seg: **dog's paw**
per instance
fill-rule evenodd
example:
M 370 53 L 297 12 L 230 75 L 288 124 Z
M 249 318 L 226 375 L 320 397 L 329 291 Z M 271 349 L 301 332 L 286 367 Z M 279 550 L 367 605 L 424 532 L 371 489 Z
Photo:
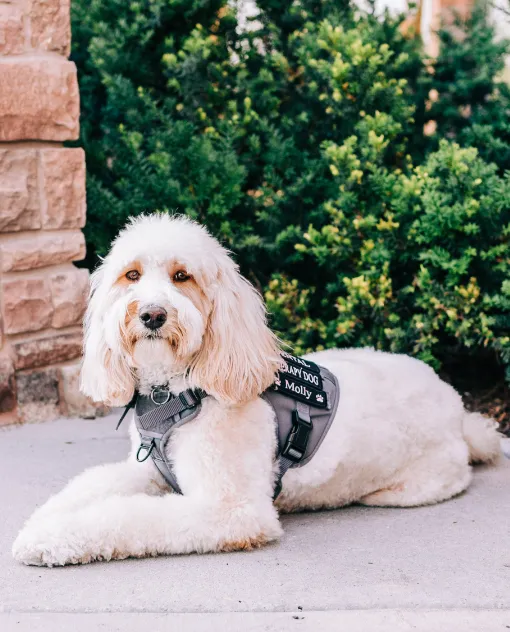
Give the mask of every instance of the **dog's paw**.
M 79 539 L 74 537 L 61 526 L 54 523 L 50 524 L 29 525 L 22 530 L 13 544 L 12 551 L 14 559 L 27 565 L 44 566 L 52 567 L 73 564 L 87 563 L 93 560 L 94 556 L 90 553 Z

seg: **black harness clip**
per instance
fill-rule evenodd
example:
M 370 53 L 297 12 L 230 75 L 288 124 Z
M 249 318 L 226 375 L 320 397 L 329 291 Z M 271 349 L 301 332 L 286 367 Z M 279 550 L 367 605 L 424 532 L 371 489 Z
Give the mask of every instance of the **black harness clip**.
M 182 392 L 177 395 L 185 408 L 192 408 L 200 403 L 201 399 L 197 396 L 195 392 L 190 389 Z
M 300 417 L 298 411 L 294 409 L 293 414 L 293 425 L 281 454 L 284 457 L 296 463 L 300 461 L 304 456 L 310 435 L 313 428 L 313 423 Z

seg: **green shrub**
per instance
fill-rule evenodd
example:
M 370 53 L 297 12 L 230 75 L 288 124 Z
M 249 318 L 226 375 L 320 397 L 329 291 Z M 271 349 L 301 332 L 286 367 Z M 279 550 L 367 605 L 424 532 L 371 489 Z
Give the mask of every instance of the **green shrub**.
M 360 345 L 413 353 L 438 367 L 446 357 L 463 351 L 476 355 L 486 346 L 510 365 L 509 320 L 510 294 L 509 279 L 510 187 L 506 177 L 472 150 L 422 135 L 430 82 L 418 41 L 405 39 L 399 31 L 400 19 L 355 13 L 349 2 L 322 0 L 259 0 L 259 27 L 240 34 L 234 12 L 224 1 L 182 0 L 75 0 L 73 12 L 74 58 L 78 64 L 83 106 L 82 143 L 87 152 L 89 221 L 86 229 L 91 255 L 102 254 L 127 216 L 154 209 L 183 212 L 202 221 L 237 255 L 243 271 L 266 295 L 276 330 L 299 351 L 320 347 Z M 453 122 L 447 135 L 456 138 L 466 131 Z
M 89 247 L 89 262 L 93 263 L 95 254 L 103 255 L 119 228 L 129 216 L 156 209 L 165 209 L 187 213 L 207 223 L 215 233 L 221 233 L 222 224 L 241 200 L 241 188 L 246 176 L 228 136 L 220 136 L 212 130 L 205 108 L 221 117 L 231 93 L 229 76 L 235 73 L 231 66 L 229 45 L 235 46 L 235 19 L 223 0 L 144 0 L 129 2 L 122 0 L 78 0 L 72 4 L 73 34 L 73 57 L 78 67 L 82 106 L 82 126 L 80 142 L 86 150 L 87 169 L 88 222 L 85 231 Z
M 337 166 L 340 198 L 325 201 L 324 210 L 330 216 L 327 223 L 310 227 L 297 249 L 317 271 L 317 282 L 312 288 L 281 274 L 274 277 L 266 294 L 270 310 L 276 314 L 276 325 L 282 332 L 288 332 L 300 351 L 318 347 L 333 347 L 348 344 L 373 346 L 380 349 L 409 352 L 439 368 L 447 355 L 463 349 L 492 348 L 498 351 L 506 363 L 510 363 L 510 268 L 508 239 L 510 235 L 510 189 L 508 181 L 497 177 L 496 166 L 487 164 L 477 156 L 477 149 L 467 149 L 442 141 L 438 152 L 431 154 L 424 165 L 399 174 L 382 168 L 366 177 L 377 182 L 381 194 L 368 206 L 362 202 L 363 181 L 353 181 L 338 159 L 348 147 L 335 148 L 332 165 Z M 347 194 L 358 201 L 350 206 L 344 202 Z

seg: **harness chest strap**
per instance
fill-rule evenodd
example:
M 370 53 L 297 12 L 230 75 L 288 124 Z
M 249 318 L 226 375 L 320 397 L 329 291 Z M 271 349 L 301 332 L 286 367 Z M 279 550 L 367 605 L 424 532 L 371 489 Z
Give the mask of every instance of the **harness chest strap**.
M 176 493 L 182 493 L 176 477 L 174 473 L 172 464 L 167 457 L 165 447 L 172 432 L 179 427 L 197 416 L 201 408 L 201 400 L 208 395 L 201 389 L 188 389 L 173 397 L 167 389 L 155 388 L 149 397 L 137 394 L 128 405 L 117 426 L 117 429 L 130 408 L 135 407 L 135 422 L 141 441 L 136 457 L 139 462 L 144 462 L 150 456 L 165 480 Z M 144 407 L 148 408 L 146 412 L 141 412 Z
M 285 444 L 277 457 L 278 463 L 278 472 L 273 495 L 273 500 L 276 500 L 282 489 L 282 481 L 283 477 L 288 470 L 302 459 L 305 453 L 313 426 L 310 416 L 310 406 L 298 401 L 296 404 L 296 410 L 294 415 L 293 424 Z

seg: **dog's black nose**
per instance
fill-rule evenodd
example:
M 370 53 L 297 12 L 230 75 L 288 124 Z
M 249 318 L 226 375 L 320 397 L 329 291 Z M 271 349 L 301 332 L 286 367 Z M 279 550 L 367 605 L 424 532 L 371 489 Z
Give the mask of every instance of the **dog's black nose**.
M 140 312 L 139 317 L 142 322 L 144 326 L 152 330 L 155 330 L 161 327 L 166 321 L 167 317 L 167 313 L 165 309 L 161 307 L 157 306 L 148 306 L 143 308 Z

